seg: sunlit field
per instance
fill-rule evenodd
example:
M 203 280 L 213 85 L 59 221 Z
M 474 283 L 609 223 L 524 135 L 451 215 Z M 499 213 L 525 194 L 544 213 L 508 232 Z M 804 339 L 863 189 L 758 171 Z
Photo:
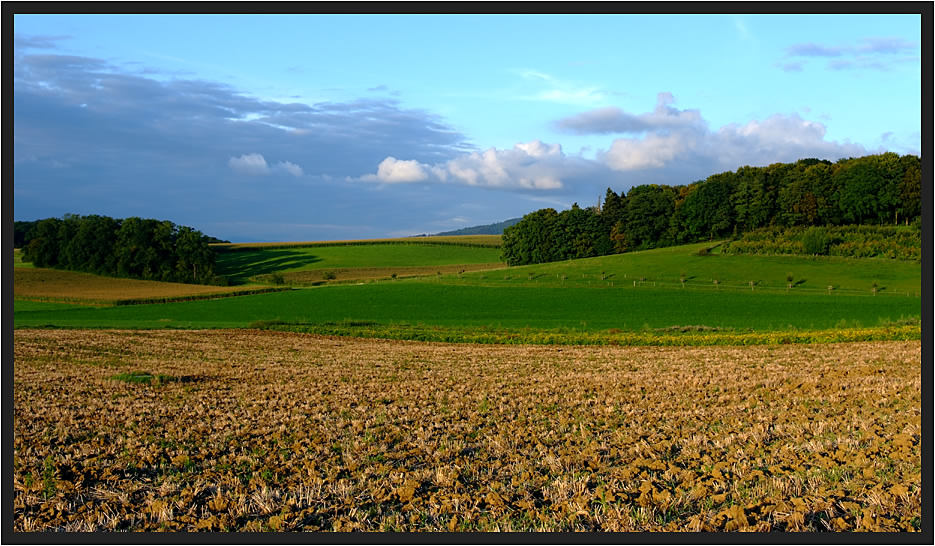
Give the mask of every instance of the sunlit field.
M 921 531 L 921 395 L 921 341 L 755 347 L 623 348 L 458 345 L 340 338 L 260 331 L 14 331 L 14 529 L 18 531 L 174 530 L 335 531 L 361 530 L 746 531 Z

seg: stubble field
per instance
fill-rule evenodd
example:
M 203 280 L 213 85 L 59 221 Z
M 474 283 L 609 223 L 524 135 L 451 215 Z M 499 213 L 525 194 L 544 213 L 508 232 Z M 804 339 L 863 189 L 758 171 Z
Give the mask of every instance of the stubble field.
M 482 346 L 326 337 L 273 331 L 100 331 L 14 330 L 14 530 L 62 530 L 349 530 L 824 531 L 921 531 L 921 341 L 739 347 L 596 347 Z

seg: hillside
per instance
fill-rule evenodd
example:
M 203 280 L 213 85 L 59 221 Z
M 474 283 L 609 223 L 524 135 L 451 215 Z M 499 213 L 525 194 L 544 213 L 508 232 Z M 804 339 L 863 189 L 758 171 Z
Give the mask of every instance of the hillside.
M 458 230 L 444 232 L 436 234 L 438 236 L 468 235 L 501 235 L 506 228 L 516 224 L 522 220 L 521 218 L 513 218 L 502 222 L 485 225 L 462 228 Z

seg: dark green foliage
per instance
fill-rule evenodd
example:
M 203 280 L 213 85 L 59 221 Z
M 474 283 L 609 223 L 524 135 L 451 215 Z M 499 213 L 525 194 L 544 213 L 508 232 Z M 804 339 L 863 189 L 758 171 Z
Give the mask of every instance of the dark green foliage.
M 827 255 L 830 247 L 830 240 L 826 231 L 824 228 L 814 226 L 807 229 L 802 236 L 803 249 L 806 254 L 813 255 Z
M 760 167 L 743 166 L 734 172 L 719 173 L 686 186 L 638 185 L 631 188 L 625 197 L 608 188 L 603 210 L 574 208 L 559 213 L 552 209 L 543 209 L 527 215 L 518 224 L 504 231 L 503 260 L 512 266 L 650 249 L 680 244 L 735 238 L 752 231 L 773 226 L 796 227 L 868 224 L 879 226 L 908 225 L 921 218 L 921 159 L 917 156 L 888 153 L 843 159 L 835 163 L 812 158 Z M 910 244 L 844 240 L 836 241 L 831 231 L 812 231 L 803 239 L 804 230 L 798 230 L 793 240 L 774 241 L 769 248 L 750 244 L 752 240 L 737 241 L 735 252 L 755 252 L 852 256 L 885 256 L 916 260 L 922 246 Z
M 584 258 L 609 254 L 613 248 L 605 218 L 594 208 L 582 209 L 576 204 L 570 209 L 558 214 L 553 208 L 543 209 L 527 215 L 518 223 L 504 230 L 501 259 L 509 265 L 521 265 Z
M 675 241 L 667 233 L 675 208 L 677 190 L 669 186 L 652 184 L 632 187 L 626 198 L 625 229 L 627 241 L 627 250 L 642 250 L 671 245 Z
M 184 226 L 176 226 L 171 222 L 133 217 L 123 220 L 98 215 L 82 216 L 69 214 L 60 219 L 52 218 L 37 221 L 24 239 L 23 260 L 40 267 L 58 268 L 104 275 L 150 280 L 202 284 L 225 284 L 214 273 L 215 253 L 208 245 L 208 239 L 200 232 Z
M 14 221 L 14 248 L 23 248 L 26 243 L 26 235 L 37 225 L 38 221 Z

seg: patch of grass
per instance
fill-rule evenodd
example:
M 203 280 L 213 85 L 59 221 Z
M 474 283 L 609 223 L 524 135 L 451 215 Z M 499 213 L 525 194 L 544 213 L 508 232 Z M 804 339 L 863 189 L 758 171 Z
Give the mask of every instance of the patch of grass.
M 116 374 L 109 377 L 111 380 L 139 384 L 160 384 L 178 380 L 174 376 L 163 374 L 153 374 L 149 372 L 141 371 L 136 371 L 136 372 Z

